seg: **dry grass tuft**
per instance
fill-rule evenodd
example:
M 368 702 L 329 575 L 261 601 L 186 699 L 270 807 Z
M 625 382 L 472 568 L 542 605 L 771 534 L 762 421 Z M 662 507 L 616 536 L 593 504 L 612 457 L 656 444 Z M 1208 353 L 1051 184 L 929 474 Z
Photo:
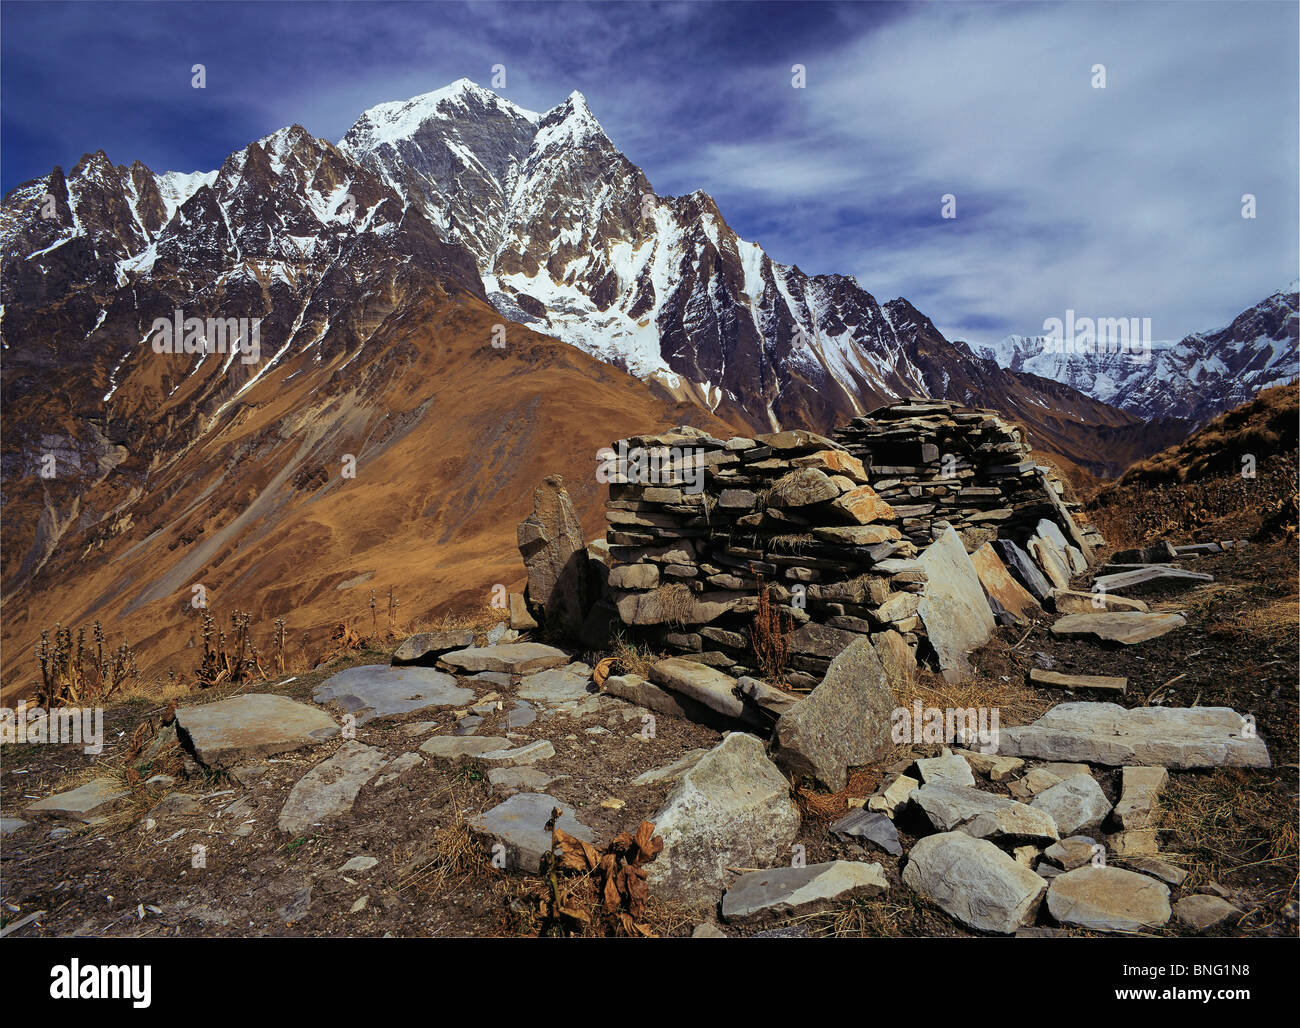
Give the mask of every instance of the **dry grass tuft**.
M 1235 871 L 1265 863 L 1297 863 L 1297 831 L 1294 806 L 1262 792 L 1254 778 L 1238 769 L 1221 769 L 1210 773 L 1173 775 L 1157 809 L 1157 825 L 1162 833 L 1168 833 L 1170 849 L 1180 850 L 1190 865 L 1191 885 L 1225 877 Z
M 689 624 L 695 608 L 695 601 L 689 586 L 681 583 L 671 583 L 657 587 L 654 593 L 656 602 L 663 614 L 665 622 L 671 626 L 681 628 Z

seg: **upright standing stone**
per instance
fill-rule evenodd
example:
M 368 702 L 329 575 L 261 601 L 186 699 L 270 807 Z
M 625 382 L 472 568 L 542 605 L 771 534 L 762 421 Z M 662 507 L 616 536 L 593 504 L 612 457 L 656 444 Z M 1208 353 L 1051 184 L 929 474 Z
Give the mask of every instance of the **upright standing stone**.
M 940 532 L 935 540 L 920 556 L 919 562 L 927 573 L 928 579 L 918 609 L 945 680 L 958 683 L 971 671 L 968 655 L 988 641 L 995 628 L 995 623 L 974 565 L 953 528 L 949 524 Z
M 774 758 L 794 775 L 807 775 L 834 791 L 847 785 L 848 768 L 863 765 L 884 755 L 891 748 L 891 714 L 898 705 L 884 668 L 868 638 L 860 636 L 833 660 L 821 684 L 777 721 L 773 747 Z
M 534 491 L 534 512 L 517 527 L 518 546 L 528 573 L 527 599 L 548 629 L 574 636 L 581 630 L 588 605 L 585 544 L 579 520 L 560 476 L 551 474 Z

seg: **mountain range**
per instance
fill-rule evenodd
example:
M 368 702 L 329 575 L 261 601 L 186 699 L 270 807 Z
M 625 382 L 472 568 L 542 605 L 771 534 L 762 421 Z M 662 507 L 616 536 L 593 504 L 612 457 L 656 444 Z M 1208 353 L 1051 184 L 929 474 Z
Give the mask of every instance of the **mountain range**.
M 1137 348 L 1125 353 L 1118 345 L 1090 354 L 1068 353 L 1057 336 L 1008 336 L 996 344 L 972 345 L 973 352 L 1011 371 L 1028 372 L 1066 384 L 1098 400 L 1152 420 L 1164 418 L 1182 419 L 1194 428 L 1253 399 L 1261 390 L 1295 381 L 1300 375 L 1300 352 L 1297 347 L 1300 283 L 1294 282 L 1240 313 L 1230 324 L 1215 331 L 1191 333 L 1179 341 L 1155 341 L 1149 343 L 1149 360 L 1134 360 Z
M 0 206 L 4 517 L 5 685 L 30 676 L 30 648 L 44 628 L 100 618 L 128 634 L 156 666 L 192 659 L 197 583 L 221 610 L 250 609 L 256 624 L 280 616 L 317 641 L 336 619 L 363 614 L 367 591 L 399 586 L 408 616 L 485 600 L 495 584 L 519 584 L 513 525 L 531 510 L 531 489 L 545 473 L 563 473 L 589 532 L 596 533 L 603 497 L 593 474 L 593 453 L 610 440 L 688 421 L 716 432 L 806 427 L 824 431 L 901 395 L 940 396 L 998 410 L 1024 425 L 1036 450 L 1105 475 L 1184 436 L 1183 414 L 1155 421 L 947 338 L 904 298 L 879 303 L 850 276 L 810 276 L 736 236 L 709 195 L 657 196 L 645 174 L 616 149 L 577 92 L 547 113 L 529 112 L 464 79 L 438 91 L 367 110 L 336 145 L 290 125 L 233 153 L 214 172 L 183 174 L 115 164 L 101 151 L 11 191 Z M 238 329 L 239 320 L 257 324 L 258 361 L 198 341 Z M 196 318 L 193 352 L 157 352 L 157 324 Z

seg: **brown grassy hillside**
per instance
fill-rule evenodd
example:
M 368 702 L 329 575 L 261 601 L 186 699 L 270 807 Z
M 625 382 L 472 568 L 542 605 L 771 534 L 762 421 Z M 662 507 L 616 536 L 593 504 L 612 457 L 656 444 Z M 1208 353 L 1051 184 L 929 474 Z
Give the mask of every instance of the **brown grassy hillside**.
M 531 512 L 534 486 L 548 473 L 562 474 L 589 538 L 602 532 L 606 487 L 595 479 L 596 451 L 617 438 L 687 422 L 729 435 L 728 427 L 698 409 L 657 398 L 644 383 L 569 346 L 514 325 L 504 349 L 490 345 L 499 315 L 474 298 L 431 297 L 417 314 L 386 325 L 351 365 L 345 352 L 316 365 L 310 352 L 274 368 L 168 466 L 140 470 L 148 492 L 132 501 L 129 474 L 112 474 L 88 495 L 82 507 L 118 508 L 109 520 L 65 536 L 48 564 L 4 604 L 3 694 L 30 693 L 38 673 L 32 650 L 43 629 L 101 621 L 113 647 L 124 637 L 135 647 L 146 683 L 171 667 L 186 674 L 197 665 L 202 646 L 200 612 L 190 605 L 194 584 L 206 587 L 209 608 L 223 623 L 234 608 L 251 612 L 255 640 L 266 651 L 276 617 L 288 621 L 289 653 L 322 648 L 336 621 L 370 631 L 370 590 L 376 594 L 382 631 L 389 587 L 396 590 L 403 624 L 488 602 L 494 585 L 520 590 L 524 574 L 516 545 L 516 524 Z M 6 509 L 6 543 L 21 545 L 22 524 L 34 524 L 40 509 L 30 500 L 27 510 Z M 341 476 L 344 454 L 356 456 L 356 478 Z
M 1087 504 L 1096 524 L 1114 546 L 1137 545 L 1163 538 L 1295 538 L 1297 519 L 1297 441 L 1300 413 L 1296 383 L 1262 391 L 1255 400 L 1220 416 L 1179 444 L 1132 465 L 1117 482 L 1098 487 Z M 1254 476 L 1242 474 L 1253 466 Z

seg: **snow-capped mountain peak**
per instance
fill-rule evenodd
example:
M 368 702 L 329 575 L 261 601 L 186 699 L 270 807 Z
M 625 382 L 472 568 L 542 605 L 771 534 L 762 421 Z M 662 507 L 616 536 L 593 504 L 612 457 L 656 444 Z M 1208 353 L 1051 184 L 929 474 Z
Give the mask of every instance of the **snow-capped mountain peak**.
M 1297 309 L 1300 305 L 1300 283 L 1294 282 L 1239 314 L 1229 325 L 1209 332 L 1193 333 L 1178 341 L 1152 341 L 1138 353 L 1099 346 L 1093 352 L 1066 349 L 1047 336 L 1010 336 L 991 344 L 973 344 L 972 351 L 1008 370 L 1031 373 L 1069 385 L 1101 401 L 1130 411 L 1146 419 L 1183 418 L 1196 425 L 1252 399 L 1261 389 L 1295 380 L 1300 374 L 1300 358 L 1297 351 Z

